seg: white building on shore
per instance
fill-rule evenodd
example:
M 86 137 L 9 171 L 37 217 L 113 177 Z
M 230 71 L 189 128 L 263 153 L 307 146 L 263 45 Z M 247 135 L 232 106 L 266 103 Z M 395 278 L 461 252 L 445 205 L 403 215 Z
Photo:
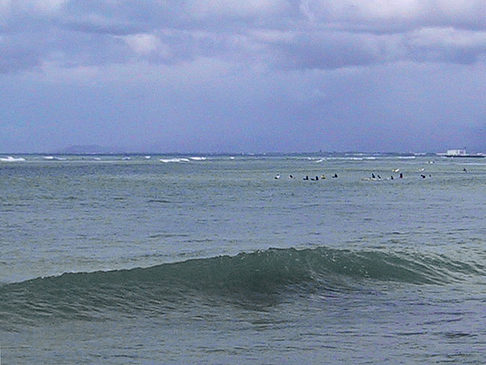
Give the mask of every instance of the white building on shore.
M 452 156 L 450 157 L 459 156 L 467 156 L 466 149 L 450 149 L 446 151 L 446 156 Z
M 436 155 L 440 156 L 447 157 L 468 157 L 472 158 L 479 157 L 486 157 L 486 155 L 481 153 L 471 154 L 467 153 L 465 148 L 463 149 L 448 149 L 446 153 L 439 153 Z

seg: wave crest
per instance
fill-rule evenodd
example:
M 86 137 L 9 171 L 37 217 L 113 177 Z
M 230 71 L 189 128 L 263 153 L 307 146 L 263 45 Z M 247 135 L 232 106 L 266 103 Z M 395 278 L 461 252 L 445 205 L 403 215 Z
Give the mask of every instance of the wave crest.
M 78 317 L 91 316 L 104 308 L 133 311 L 149 305 L 166 308 L 168 304 L 178 302 L 182 299 L 220 296 L 237 298 L 274 297 L 290 291 L 328 291 L 337 292 L 390 281 L 411 284 L 431 284 L 442 285 L 462 278 L 468 275 L 484 275 L 484 270 L 469 264 L 434 255 L 416 255 L 375 251 L 357 251 L 333 249 L 321 247 L 312 249 L 272 249 L 250 253 L 242 253 L 235 256 L 224 256 L 164 264 L 146 268 L 85 273 L 67 273 L 54 277 L 38 278 L 18 283 L 8 284 L 0 287 L 0 295 L 3 301 L 0 305 L 0 313 L 7 313 L 9 317 L 28 318 L 34 316 Z

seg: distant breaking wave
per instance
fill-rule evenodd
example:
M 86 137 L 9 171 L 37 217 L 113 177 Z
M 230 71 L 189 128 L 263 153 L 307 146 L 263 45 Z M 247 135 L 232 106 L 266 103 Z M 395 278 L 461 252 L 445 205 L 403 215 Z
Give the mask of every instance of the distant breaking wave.
M 44 161 L 45 160 L 52 161 L 63 161 L 67 160 L 67 159 L 63 157 L 47 156 L 43 156 Z
M 313 249 L 272 249 L 250 253 L 242 253 L 232 257 L 226 256 L 198 259 L 143 268 L 85 273 L 67 273 L 59 276 L 34 279 L 0 286 L 0 327 L 6 323 L 31 321 L 39 318 L 96 318 L 107 310 L 130 312 L 147 309 L 167 311 L 178 306 L 180 302 L 216 298 L 232 300 L 236 303 L 261 298 L 272 299 L 290 292 L 299 292 L 305 295 L 310 292 L 337 293 L 388 282 L 422 285 L 426 284 L 443 285 L 473 275 L 485 275 L 484 268 L 435 255 L 416 255 L 370 251 L 357 251 L 333 249 L 322 247 Z
M 314 160 L 314 162 L 319 163 L 326 161 L 356 161 L 371 160 L 375 160 L 378 158 L 373 156 L 363 157 L 355 157 L 343 156 L 339 156 L 333 157 L 335 156 L 329 156 L 331 157 L 327 157 L 316 160 Z
M 0 158 L 0 161 L 3 162 L 18 162 L 25 161 L 25 158 L 20 157 L 16 158 L 12 156 L 8 156 L 5 158 Z
M 166 163 L 181 163 L 190 162 L 190 160 L 186 158 L 173 158 L 169 159 L 160 159 L 161 162 Z
M 185 163 L 193 161 L 204 161 L 208 158 L 204 157 L 194 156 L 195 157 L 183 158 L 173 158 L 165 159 L 161 158 L 160 161 L 164 163 Z

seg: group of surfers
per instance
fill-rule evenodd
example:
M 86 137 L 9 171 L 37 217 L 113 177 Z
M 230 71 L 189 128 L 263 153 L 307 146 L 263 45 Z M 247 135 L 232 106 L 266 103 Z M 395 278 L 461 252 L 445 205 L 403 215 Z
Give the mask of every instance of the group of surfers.
M 304 182 L 305 181 L 309 181 L 307 180 L 316 181 L 326 179 L 326 174 L 325 176 L 324 174 L 320 176 L 310 177 L 307 175 L 303 177 Z M 365 178 L 362 180 L 367 180 L 371 181 L 378 180 L 382 180 L 382 178 L 379 174 L 375 174 L 373 171 L 370 178 Z M 403 180 L 404 176 L 403 173 L 397 169 L 393 171 L 399 173 L 398 178 Z M 332 178 L 338 178 L 338 174 L 334 173 L 331 177 Z M 281 178 L 280 174 L 278 174 L 273 178 L 275 179 L 279 179 Z M 295 177 L 291 174 L 287 177 L 290 179 L 295 179 Z M 420 177 L 424 179 L 427 177 L 425 174 L 420 174 Z M 394 181 L 395 177 L 396 176 L 392 175 L 391 175 L 389 179 Z M 430 175 L 429 173 L 428 177 L 432 177 L 431 173 Z

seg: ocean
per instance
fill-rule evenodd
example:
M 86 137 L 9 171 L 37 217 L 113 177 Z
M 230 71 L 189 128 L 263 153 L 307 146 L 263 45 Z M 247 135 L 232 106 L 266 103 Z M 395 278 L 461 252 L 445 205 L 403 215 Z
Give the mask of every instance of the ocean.
M 431 155 L 363 154 L 312 154 L 280 155 L 44 155 L 0 156 L 0 364 L 181 364 L 292 364 L 299 363 L 388 364 L 486 364 L 486 159 L 448 158 Z

